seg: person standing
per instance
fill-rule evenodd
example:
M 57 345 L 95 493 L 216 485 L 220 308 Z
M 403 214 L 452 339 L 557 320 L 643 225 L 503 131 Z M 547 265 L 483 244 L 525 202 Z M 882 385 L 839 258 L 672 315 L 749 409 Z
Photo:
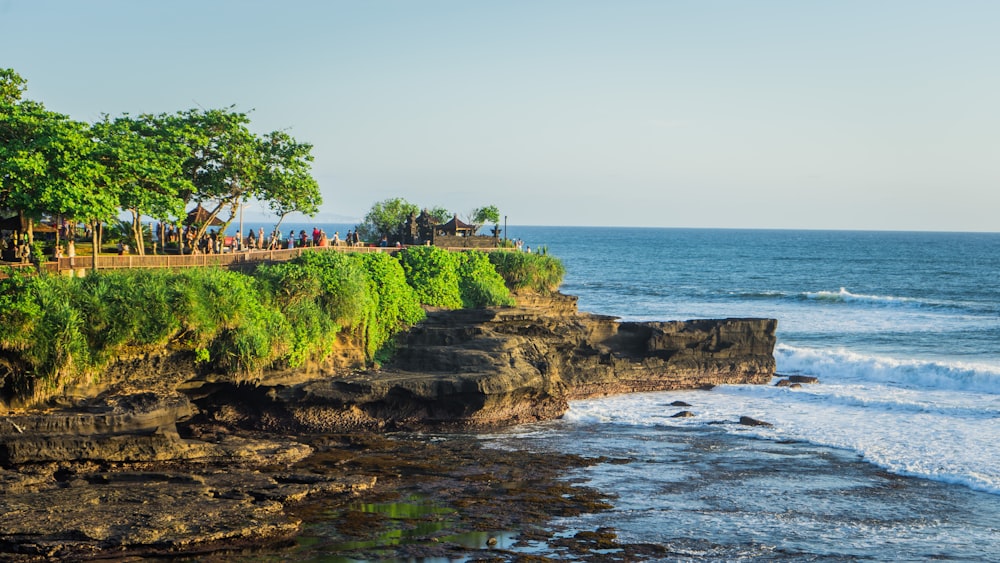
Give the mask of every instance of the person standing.
M 73 238 L 70 238 L 67 245 L 67 256 L 69 259 L 69 263 L 71 268 L 75 268 L 75 259 L 76 253 L 75 246 L 75 242 Z

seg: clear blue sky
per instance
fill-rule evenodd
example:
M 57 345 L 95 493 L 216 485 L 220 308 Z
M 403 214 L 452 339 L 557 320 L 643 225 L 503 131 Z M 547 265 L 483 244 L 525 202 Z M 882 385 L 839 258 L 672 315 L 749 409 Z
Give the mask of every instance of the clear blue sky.
M 480 205 L 496 204 L 512 224 L 1000 231 L 1000 0 L 685 1 L 485 0 L 232 1 L 210 0 L 0 0 L 0 67 L 11 67 L 28 80 L 27 97 L 79 120 L 93 122 L 102 115 L 235 106 L 248 112 L 258 133 L 281 128 L 314 145 L 314 173 L 324 192 L 323 220 L 358 219 L 378 200 L 398 196 L 424 207 L 439 205 L 462 214 Z

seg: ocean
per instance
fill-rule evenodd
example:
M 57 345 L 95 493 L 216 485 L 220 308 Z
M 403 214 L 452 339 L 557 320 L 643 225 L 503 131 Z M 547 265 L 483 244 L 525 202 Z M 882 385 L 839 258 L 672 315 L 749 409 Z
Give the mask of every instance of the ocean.
M 575 475 L 618 496 L 613 510 L 561 523 L 571 529 L 615 528 L 620 540 L 670 545 L 673 560 L 1000 560 L 1000 234 L 962 233 L 535 227 L 518 227 L 509 234 L 562 259 L 568 271 L 561 291 L 579 297 L 579 309 L 638 321 L 763 316 L 778 319 L 777 373 L 816 376 L 821 383 L 796 389 L 771 386 L 721 386 L 713 390 L 638 394 L 575 402 L 562 420 L 520 427 L 483 438 L 497 447 L 560 451 L 634 459 L 634 463 L 597 465 Z M 770 422 L 773 427 L 749 427 L 733 424 L 742 414 Z M 679 410 L 692 410 L 696 418 L 669 418 Z M 668 405 L 679 400 L 693 405 L 682 409 Z
M 613 494 L 612 510 L 552 521 L 553 530 L 614 529 L 621 542 L 657 544 L 669 553 L 656 561 L 885 561 L 1000 561 L 1000 234 L 962 233 L 557 227 L 509 227 L 507 236 L 562 259 L 568 271 L 561 292 L 578 296 L 580 311 L 619 316 L 623 320 L 680 320 L 701 318 L 762 317 L 778 319 L 777 373 L 816 376 L 820 382 L 797 389 L 767 385 L 728 385 L 711 390 L 634 394 L 574 402 L 563 419 L 516 427 L 478 437 L 488 447 L 609 457 L 609 462 L 573 471 L 567 478 Z M 735 423 L 743 414 L 772 423 L 771 427 L 747 427 Z M 537 545 L 522 549 L 560 560 L 559 551 Z M 691 410 L 695 418 L 671 418 L 678 410 Z M 669 406 L 674 401 L 685 401 L 690 407 Z

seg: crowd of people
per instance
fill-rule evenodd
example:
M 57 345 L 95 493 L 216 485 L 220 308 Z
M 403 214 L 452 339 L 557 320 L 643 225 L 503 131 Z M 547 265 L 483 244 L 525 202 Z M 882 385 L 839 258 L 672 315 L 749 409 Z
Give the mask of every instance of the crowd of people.
M 29 263 L 31 256 L 31 249 L 27 237 L 19 236 L 15 233 L 12 233 L 8 236 L 0 239 L 0 249 L 5 260 L 12 257 L 14 262 Z
M 343 238 L 337 230 L 330 236 L 320 227 L 313 227 L 311 234 L 302 228 L 297 234 L 293 228 L 285 237 L 277 228 L 267 234 L 263 227 L 252 230 L 241 240 L 239 236 L 227 236 L 215 229 L 208 229 L 200 235 L 194 226 L 178 227 L 158 223 L 153 230 L 152 247 L 154 255 L 158 248 L 165 251 L 171 248 L 178 248 L 182 242 L 186 252 L 197 254 L 218 254 L 229 252 L 288 249 L 311 247 L 357 247 L 365 245 L 357 231 L 349 230 Z M 4 260 L 28 263 L 31 259 L 32 248 L 25 237 L 13 233 L 0 239 Z M 63 244 L 57 245 L 53 252 L 55 258 L 75 257 L 74 239 L 90 236 L 89 227 L 63 222 L 58 228 L 62 238 L 68 242 L 69 247 L 65 248 Z M 126 241 L 119 241 L 115 247 L 119 255 L 129 254 L 132 250 Z M 518 251 L 532 253 L 530 246 L 525 246 L 522 240 L 516 238 L 512 243 Z M 388 239 L 384 236 L 372 245 L 385 247 L 390 245 Z M 397 241 L 393 246 L 402 246 Z
M 214 254 L 226 251 L 246 251 L 287 249 L 309 247 L 350 246 L 364 246 L 363 242 L 356 231 L 349 231 L 343 239 L 337 230 L 330 236 L 322 229 L 314 227 L 311 234 L 303 229 L 297 234 L 291 229 L 285 237 L 276 229 L 267 234 L 262 227 L 251 231 L 241 240 L 239 236 L 225 236 L 214 229 L 207 230 L 199 238 L 194 227 L 187 227 L 179 231 L 171 227 L 167 227 L 161 231 L 163 239 L 162 244 L 175 244 L 183 237 L 186 247 L 196 253 Z

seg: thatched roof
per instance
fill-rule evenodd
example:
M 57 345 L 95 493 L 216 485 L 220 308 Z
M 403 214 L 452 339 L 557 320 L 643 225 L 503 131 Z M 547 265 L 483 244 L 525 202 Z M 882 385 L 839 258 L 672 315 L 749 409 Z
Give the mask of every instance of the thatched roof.
M 476 231 L 477 227 L 463 222 L 455 215 L 452 220 L 436 228 L 450 234 L 456 234 L 459 232 L 466 232 L 471 233 Z
M 186 225 L 193 225 L 200 226 L 206 224 L 208 221 L 210 214 L 200 203 L 188 213 L 184 223 Z M 221 226 L 225 223 L 216 217 L 209 224 L 209 226 Z
M 0 220 L 0 230 L 26 232 L 27 230 L 27 225 L 30 220 L 26 218 L 23 222 L 18 214 L 11 217 Z M 46 224 L 35 222 L 32 228 L 33 232 L 38 233 L 44 233 L 55 232 L 56 228 Z

